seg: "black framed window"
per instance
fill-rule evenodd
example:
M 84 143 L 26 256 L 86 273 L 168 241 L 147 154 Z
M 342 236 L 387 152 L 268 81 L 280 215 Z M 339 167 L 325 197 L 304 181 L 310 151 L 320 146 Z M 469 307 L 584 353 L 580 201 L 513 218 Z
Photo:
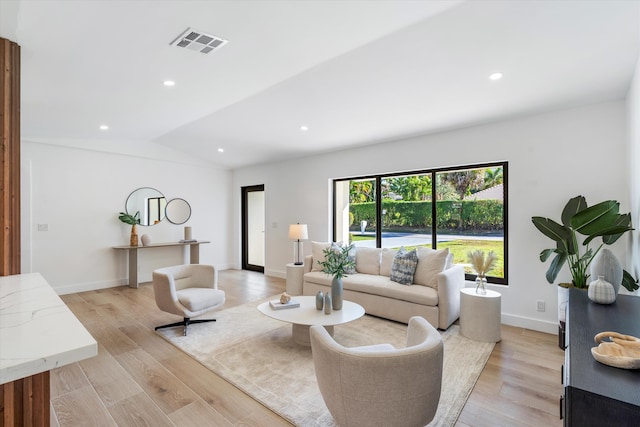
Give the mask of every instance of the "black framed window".
M 494 251 L 499 258 L 487 277 L 489 283 L 507 284 L 508 257 L 507 242 L 508 205 L 507 201 L 508 161 L 433 169 L 337 179 L 333 181 L 334 195 L 334 241 L 350 241 L 357 246 L 390 248 L 427 246 L 436 249 L 448 248 L 454 255 L 454 263 L 464 265 L 467 280 L 475 280 L 475 274 L 467 259 L 467 253 L 477 249 L 485 252 Z

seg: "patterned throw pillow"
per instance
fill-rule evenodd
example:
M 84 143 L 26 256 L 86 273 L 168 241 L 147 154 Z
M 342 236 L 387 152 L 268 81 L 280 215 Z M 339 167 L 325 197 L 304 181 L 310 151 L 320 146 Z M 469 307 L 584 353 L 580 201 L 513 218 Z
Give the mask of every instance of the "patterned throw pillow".
M 411 285 L 413 282 L 413 278 L 418 261 L 417 253 L 415 249 L 408 251 L 403 247 L 401 247 L 396 254 L 393 261 L 391 269 L 390 278 L 393 281 L 405 285 Z

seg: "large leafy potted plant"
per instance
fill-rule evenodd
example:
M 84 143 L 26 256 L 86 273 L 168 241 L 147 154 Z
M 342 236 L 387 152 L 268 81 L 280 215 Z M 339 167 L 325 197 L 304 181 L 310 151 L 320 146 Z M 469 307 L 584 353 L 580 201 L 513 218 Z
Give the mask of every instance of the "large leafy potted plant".
M 131 231 L 130 240 L 130 246 L 138 246 L 138 238 L 136 225 L 140 224 L 140 213 L 139 211 L 132 215 L 125 212 L 119 212 L 119 220 L 126 224 L 132 225 Z
M 619 202 L 611 200 L 587 207 L 586 199 L 582 196 L 576 196 L 568 201 L 561 214 L 561 224 L 551 219 L 537 216 L 532 217 L 532 221 L 536 228 L 556 243 L 556 248 L 544 249 L 540 254 L 540 260 L 545 263 L 553 254 L 554 256 L 546 273 L 546 278 L 549 283 L 554 283 L 563 266 L 568 263 L 572 279 L 571 286 L 584 289 L 588 284 L 588 268 L 592 261 L 604 245 L 612 245 L 625 233 L 632 230 L 630 214 L 619 214 Z M 638 281 L 624 269 L 621 285 L 631 292 L 638 289 Z M 578 240 L 579 235 L 584 236 L 582 243 Z
M 333 244 L 323 250 L 325 260 L 318 260 L 318 264 L 322 267 L 322 271 L 327 274 L 333 276 L 331 290 L 332 306 L 333 310 L 340 310 L 342 307 L 342 299 L 343 287 L 342 278 L 346 277 L 347 273 L 355 272 L 355 256 L 350 255 L 354 247 L 353 243 L 347 246 L 340 246 Z

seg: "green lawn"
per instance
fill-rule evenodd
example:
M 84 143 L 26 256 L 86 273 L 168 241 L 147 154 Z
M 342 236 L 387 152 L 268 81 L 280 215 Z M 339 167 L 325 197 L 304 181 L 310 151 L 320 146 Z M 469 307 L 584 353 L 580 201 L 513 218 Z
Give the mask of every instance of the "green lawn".
M 473 250 L 481 250 L 485 252 L 494 251 L 498 257 L 494 268 L 489 272 L 488 276 L 504 277 L 504 250 L 502 241 L 484 240 L 454 240 L 456 241 L 438 242 L 438 249 L 448 248 L 453 255 L 454 263 L 463 264 L 467 273 L 471 274 L 475 274 L 467 259 L 467 253 Z M 357 241 L 374 240 L 373 236 L 352 235 L 351 238 L 353 242 Z M 406 249 L 410 250 L 418 246 L 407 246 Z

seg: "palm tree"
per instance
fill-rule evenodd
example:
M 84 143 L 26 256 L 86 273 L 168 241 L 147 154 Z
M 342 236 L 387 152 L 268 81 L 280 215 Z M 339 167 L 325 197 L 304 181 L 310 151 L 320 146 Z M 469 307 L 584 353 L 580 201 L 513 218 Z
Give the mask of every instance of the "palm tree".
M 442 174 L 443 181 L 452 184 L 459 196 L 460 200 L 464 200 L 465 197 L 470 194 L 472 189 L 481 189 L 484 182 L 484 174 L 482 173 L 482 169 L 473 169 L 469 170 L 451 172 L 447 172 Z
M 484 188 L 482 189 L 490 188 L 503 183 L 503 167 L 497 167 L 495 168 L 491 168 L 485 169 L 484 174 Z
M 350 203 L 358 203 L 371 202 L 375 201 L 375 194 L 373 181 L 369 180 L 364 181 L 350 181 L 350 190 L 349 199 Z

